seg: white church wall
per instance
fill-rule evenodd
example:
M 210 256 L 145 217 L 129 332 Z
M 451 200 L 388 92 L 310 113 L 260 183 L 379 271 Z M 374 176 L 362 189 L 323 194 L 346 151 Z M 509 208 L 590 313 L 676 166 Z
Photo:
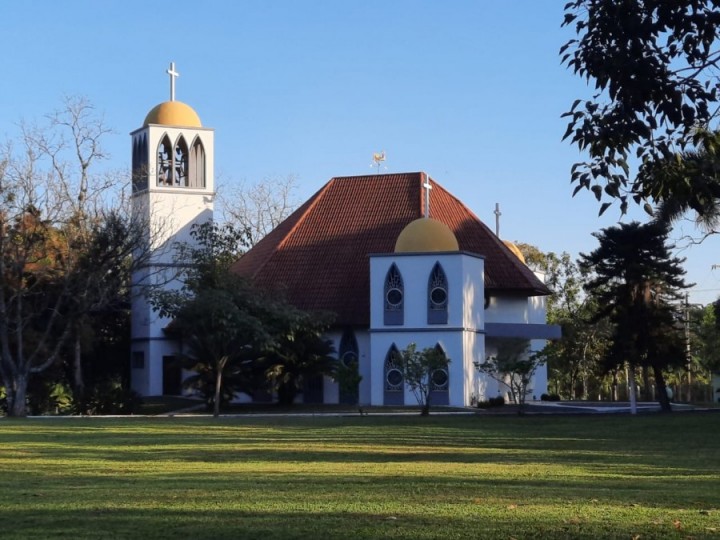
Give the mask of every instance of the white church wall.
M 464 353 L 467 332 L 455 331 L 453 332 L 419 332 L 415 333 L 399 332 L 385 332 L 373 334 L 371 344 L 373 383 L 371 387 L 370 404 L 380 406 L 384 405 L 384 364 L 387 353 L 393 345 L 401 352 L 411 344 L 415 342 L 417 350 L 434 347 L 439 344 L 447 356 L 451 360 L 448 366 L 449 386 L 449 406 L 462 406 L 469 404 L 473 386 L 472 371 L 468 374 L 467 359 Z M 417 404 L 417 400 L 410 389 L 406 385 L 404 393 L 404 403 L 411 406 Z
M 531 318 L 527 296 L 505 296 L 491 295 L 488 307 L 485 313 L 485 323 L 529 323 Z
M 484 309 L 484 291 L 482 286 L 484 277 L 484 262 L 481 257 L 457 252 L 444 252 L 425 254 L 387 254 L 373 255 L 370 260 L 371 292 L 371 328 L 384 328 L 384 284 L 387 273 L 394 262 L 402 276 L 404 289 L 404 328 L 440 328 L 444 326 L 475 329 L 483 327 Z M 429 324 L 427 315 L 428 307 L 428 280 L 436 262 L 442 266 L 448 282 L 448 320 L 447 325 Z
M 200 128 L 182 128 L 167 126 L 151 125 L 132 132 L 134 143 L 147 139 L 147 145 L 133 145 L 145 149 L 147 156 L 134 157 L 147 164 L 147 187 L 133 193 L 132 210 L 135 216 L 146 221 L 148 241 L 153 251 L 148 266 L 133 275 L 132 324 L 133 353 L 143 353 L 144 365 L 142 369 L 132 368 L 132 387 L 143 395 L 158 395 L 163 393 L 163 356 L 177 356 L 179 345 L 166 337 L 163 329 L 171 322 L 153 311 L 143 293 L 143 287 L 154 286 L 169 289 L 179 288 L 182 284 L 176 279 L 178 269 L 175 265 L 175 242 L 192 241 L 190 234 L 192 226 L 212 219 L 214 192 L 214 133 L 212 129 Z M 198 137 L 202 144 L 203 150 L 205 187 L 157 186 L 158 149 L 162 139 L 167 134 L 172 146 L 183 136 L 189 150 Z
M 371 320 L 370 343 L 372 378 L 370 401 L 373 405 L 382 405 L 384 401 L 384 365 L 387 354 L 393 344 L 401 351 L 414 342 L 418 349 L 430 348 L 439 344 L 451 360 L 448 367 L 449 383 L 449 404 L 453 406 L 467 406 L 479 391 L 479 379 L 473 364 L 474 359 L 484 356 L 484 336 L 482 332 L 484 324 L 484 258 L 460 252 L 443 253 L 408 253 L 371 256 Z M 435 324 L 428 322 L 428 285 L 431 274 L 436 263 L 440 264 L 447 280 L 448 306 L 447 323 Z M 394 263 L 397 267 L 403 279 L 403 325 L 386 325 L 384 317 L 385 302 L 384 289 L 387 273 Z M 404 396 L 406 405 L 416 403 L 415 398 L 407 387 Z

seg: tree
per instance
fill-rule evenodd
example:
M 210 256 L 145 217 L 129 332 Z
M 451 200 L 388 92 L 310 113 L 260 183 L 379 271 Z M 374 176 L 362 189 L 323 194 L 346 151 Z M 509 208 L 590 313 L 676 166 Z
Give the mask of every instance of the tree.
M 700 359 L 700 363 L 703 368 L 711 372 L 720 372 L 720 317 L 717 316 L 720 309 L 719 301 L 716 302 L 705 307 L 702 313 L 702 318 L 697 333 L 699 343 L 698 352 Z
M 264 325 L 262 317 L 266 310 L 266 297 L 247 281 L 230 273 L 230 267 L 246 246 L 247 235 L 230 224 L 220 225 L 213 221 L 193 225 L 190 232 L 193 241 L 177 243 L 175 259 L 180 270 L 178 278 L 182 284 L 180 288 L 163 288 L 150 291 L 150 303 L 162 316 L 172 318 L 170 333 L 185 344 L 186 350 L 181 359 L 185 368 L 196 372 L 182 383 L 187 387 L 199 391 L 209 407 L 217 417 L 223 404 L 229 402 L 237 392 L 252 392 L 257 386 L 257 370 L 252 362 L 260 355 L 259 351 L 272 338 Z
M 585 285 L 585 290 L 596 298 L 599 308 L 597 317 L 608 317 L 612 328 L 611 342 L 605 366 L 607 370 L 628 363 L 632 379 L 635 367 L 643 366 L 652 368 L 658 392 L 658 399 L 664 411 L 671 411 L 666 392 L 663 369 L 684 360 L 684 337 L 675 305 L 680 298 L 679 291 L 687 286 L 682 277 L 685 273 L 681 266 L 683 261 L 670 255 L 671 246 L 667 244 L 668 225 L 654 221 L 644 225 L 634 222 L 604 229 L 595 234 L 600 246 L 588 255 L 581 253 L 581 267 L 595 275 Z M 631 382 L 632 391 L 635 385 Z
M 184 357 L 185 367 L 197 373 L 184 381 L 187 386 L 200 392 L 217 415 L 222 404 L 227 402 L 238 392 L 252 393 L 272 386 L 282 404 L 291 404 L 305 382 L 315 376 L 331 374 L 336 360 L 329 355 L 333 352 L 332 344 L 321 337 L 330 322 L 327 316 L 303 312 L 286 303 L 281 297 L 262 290 L 231 272 L 230 267 L 248 245 L 249 239 L 247 230 L 237 228 L 232 224 L 219 225 L 212 221 L 192 226 L 193 242 L 176 245 L 176 260 L 180 270 L 181 288 L 154 291 L 151 296 L 153 307 L 163 316 L 173 318 L 172 328 L 175 335 L 187 345 L 187 353 Z
M 337 361 L 332 355 L 335 351 L 331 341 L 325 339 L 322 334 L 329 328 L 331 318 L 327 315 L 306 313 L 287 305 L 278 305 L 271 325 L 275 339 L 263 354 L 263 361 L 267 366 L 266 375 L 277 395 L 279 404 L 287 406 L 292 405 L 298 393 L 312 380 L 318 377 L 333 375 Z
M 174 318 L 171 324 L 171 334 L 183 340 L 186 350 L 182 357 L 183 366 L 195 373 L 184 381 L 185 387 L 196 390 L 204 397 L 209 409 L 213 411 L 214 416 L 218 417 L 222 405 L 228 403 L 238 391 L 251 393 L 259 386 L 260 371 L 253 363 L 262 348 L 272 339 L 260 317 L 262 300 L 249 284 L 237 277 L 228 276 L 226 281 L 213 288 L 202 288 L 190 299 L 183 303 L 173 314 Z
M 292 174 L 284 178 L 276 177 L 269 177 L 248 186 L 243 182 L 235 189 L 226 194 L 220 194 L 220 201 L 224 220 L 238 230 L 246 231 L 249 246 L 253 246 L 277 226 L 294 211 L 298 204 L 295 195 L 297 179 Z
M 359 386 L 363 378 L 359 371 L 358 361 L 352 360 L 347 364 L 341 359 L 337 364 L 333 373 L 333 379 L 337 382 L 341 396 L 347 396 L 351 403 L 357 403 L 358 409 L 361 416 L 364 414 L 363 408 L 359 401 Z
M 111 300 L 105 282 L 124 269 L 130 253 L 135 251 L 137 264 L 143 264 L 146 245 L 143 224 L 137 222 L 111 199 L 123 199 L 116 177 L 94 173 L 95 164 L 106 157 L 101 146 L 102 137 L 108 132 L 90 104 L 83 99 L 69 98 L 62 110 L 50 116 L 48 126 L 24 127 L 19 141 L 7 143 L 0 151 L 0 271 L 0 375 L 5 386 L 9 416 L 26 415 L 27 390 L 31 377 L 57 364 L 68 342 L 76 341 L 75 351 L 80 351 L 78 338 L 86 313 Z M 121 224 L 122 234 L 111 234 Z M 76 352 L 74 361 L 79 362 L 80 354 Z
M 415 342 L 399 353 L 398 360 L 400 369 L 403 374 L 405 382 L 412 392 L 421 408 L 421 415 L 426 416 L 430 414 L 431 398 L 431 393 L 434 386 L 434 375 L 439 371 L 446 372 L 450 360 L 440 348 L 436 347 L 426 348 L 418 352 Z
M 530 353 L 530 344 L 528 340 L 516 338 L 503 338 L 498 341 L 496 355 L 486 357 L 483 362 L 475 362 L 475 367 L 509 389 L 513 402 L 519 406 L 518 413 L 522 414 L 531 381 L 538 367 L 542 365 L 544 361 L 541 356 Z
M 594 300 L 583 293 L 582 283 L 587 277 L 565 251 L 559 256 L 552 252 L 544 253 L 534 246 L 526 244 L 518 244 L 529 266 L 545 275 L 545 282 L 554 293 L 547 299 L 547 319 L 549 324 L 559 324 L 562 328 L 562 337 L 558 340 L 549 342 L 543 350 L 543 356 L 547 365 L 550 378 L 556 389 L 556 393 L 571 399 L 578 398 L 578 382 L 582 382 L 580 397 L 587 398 L 592 383 L 596 386 L 600 386 L 600 381 L 596 381 L 596 367 L 607 345 L 607 330 L 603 320 L 593 320 L 598 306 Z
M 574 0 L 566 4 L 563 26 L 574 24 L 577 39 L 571 39 L 560 50 L 563 63 L 593 86 L 597 92 L 590 100 L 577 99 L 564 115 L 569 121 L 564 137 L 589 154 L 589 161 L 575 164 L 572 169 L 572 182 L 576 184 L 575 193 L 582 189 L 590 189 L 601 204 L 600 214 L 612 204 L 605 199 L 618 199 L 623 213 L 627 210 L 629 197 L 637 203 L 645 202 L 646 210 L 653 211 L 647 200 L 661 201 L 679 195 L 693 208 L 702 210 L 707 192 L 701 183 L 688 183 L 678 176 L 671 178 L 655 174 L 659 164 L 682 160 L 681 152 L 701 146 L 714 138 L 713 130 L 720 83 L 716 76 L 720 52 L 717 47 L 720 30 L 720 14 L 715 0 L 684 0 L 673 2 L 658 0 Z M 631 175 L 631 160 L 634 156 L 641 161 L 639 175 Z M 715 198 L 720 191 L 716 180 L 711 184 Z

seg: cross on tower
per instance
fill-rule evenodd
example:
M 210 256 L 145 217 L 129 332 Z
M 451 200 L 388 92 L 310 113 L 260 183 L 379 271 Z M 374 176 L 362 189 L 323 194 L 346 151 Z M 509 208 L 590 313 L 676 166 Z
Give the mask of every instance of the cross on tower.
M 425 183 L 422 185 L 425 189 L 425 218 L 429 218 L 430 212 L 430 190 L 433 188 L 428 177 L 426 177 Z
M 496 236 L 500 237 L 500 216 L 502 215 L 500 211 L 500 207 L 499 203 L 496 203 L 494 213 L 496 217 Z
M 170 100 L 175 102 L 175 80 L 180 74 L 175 71 L 175 66 L 174 62 L 170 62 L 170 68 L 166 72 L 170 77 Z

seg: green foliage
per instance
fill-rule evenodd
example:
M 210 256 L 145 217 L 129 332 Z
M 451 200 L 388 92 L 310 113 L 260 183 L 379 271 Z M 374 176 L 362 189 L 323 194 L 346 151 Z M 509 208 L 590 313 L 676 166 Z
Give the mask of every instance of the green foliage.
M 184 384 L 202 395 L 215 415 L 240 391 L 252 395 L 257 391 L 275 390 L 281 404 L 291 404 L 306 382 L 314 377 L 331 374 L 335 364 L 332 345 L 321 337 L 331 321 L 327 315 L 306 313 L 291 306 L 277 296 L 258 289 L 250 282 L 234 274 L 230 268 L 246 244 L 247 234 L 229 225 L 222 226 L 209 222 L 192 227 L 193 243 L 179 244 L 177 251 L 178 261 L 184 269 L 181 290 L 156 290 L 151 297 L 152 306 L 162 315 L 173 318 L 170 331 L 187 345 L 182 366 L 196 373 L 187 378 Z
M 346 396 L 350 403 L 358 403 L 358 408 L 361 415 L 363 410 L 359 403 L 359 385 L 363 378 L 359 371 L 358 361 L 354 360 L 350 361 L 347 365 L 341 359 L 338 362 L 332 375 L 334 380 L 338 383 L 339 391 L 341 396 Z
M 564 252 L 559 256 L 552 252 L 545 254 L 533 245 L 519 244 L 529 266 L 535 270 L 544 273 L 546 282 L 553 293 L 547 300 L 547 323 L 560 325 L 562 329 L 562 337 L 558 340 L 549 342 L 541 353 L 547 364 L 550 381 L 558 391 L 570 398 L 587 397 L 590 385 L 598 386 L 601 375 L 597 368 L 608 346 L 607 336 L 609 331 L 606 321 L 596 317 L 598 305 L 594 298 L 584 294 L 582 284 L 588 277 L 586 271 L 581 270 L 569 254 Z
M 681 265 L 683 261 L 670 255 L 671 246 L 667 245 L 668 225 L 657 222 L 642 225 L 634 222 L 605 229 L 595 235 L 599 239 L 600 246 L 588 255 L 582 254 L 581 266 L 594 275 L 585 285 L 586 291 L 595 297 L 599 307 L 597 317 L 607 317 L 611 326 L 611 342 L 605 360 L 605 368 L 609 370 L 628 363 L 632 366 L 645 366 L 653 369 L 660 403 L 665 410 L 670 411 L 662 370 L 671 366 L 684 363 L 685 357 L 684 347 L 685 343 L 678 312 L 674 304 L 680 298 L 679 291 L 687 286 L 682 277 L 685 273 Z
M 401 351 L 397 359 L 399 367 L 403 374 L 405 383 L 411 390 L 421 408 L 421 415 L 425 416 L 429 415 L 431 403 L 431 394 L 433 387 L 433 374 L 438 370 L 446 370 L 450 361 L 442 350 L 437 347 L 426 348 L 421 351 L 417 350 L 415 343 L 410 343 L 408 347 Z
M 185 351 L 181 360 L 184 368 L 195 372 L 184 381 L 185 387 L 199 392 L 205 399 L 209 409 L 218 413 L 221 406 L 227 403 L 237 392 L 253 392 L 259 385 L 259 369 L 254 363 L 263 347 L 271 343 L 273 337 L 265 326 L 263 316 L 267 311 L 264 297 L 244 280 L 236 276 L 229 275 L 224 278 L 223 288 L 201 289 L 175 311 L 170 333 L 183 341 Z
M 293 403 L 297 394 L 303 390 L 304 385 L 313 378 L 333 375 L 338 361 L 332 356 L 335 351 L 332 342 L 323 338 L 324 332 L 329 328 L 331 317 L 327 315 L 305 313 L 284 304 L 275 314 L 273 323 L 274 341 L 264 350 L 263 363 L 266 367 L 266 375 L 273 388 L 277 393 L 279 404 L 288 406 Z
M 699 340 L 699 354 L 701 366 L 705 369 L 712 372 L 720 372 L 720 319 L 718 316 L 718 301 L 705 307 L 702 314 L 702 318 L 697 333 Z
M 563 64 L 592 85 L 597 92 L 590 100 L 577 99 L 564 115 L 569 121 L 564 137 L 589 154 L 589 162 L 575 164 L 572 169 L 572 182 L 576 184 L 575 193 L 582 189 L 591 190 L 598 201 L 619 199 L 621 211 L 625 212 L 630 198 L 638 204 L 649 199 L 662 200 L 678 194 L 695 208 L 702 209 L 705 190 L 690 189 L 675 175 L 669 183 L 666 176 L 654 174 L 631 175 L 631 159 L 635 157 L 642 161 L 641 170 L 657 172 L 658 165 L 682 159 L 681 152 L 691 145 L 702 146 L 703 130 L 712 128 L 720 84 L 716 76 L 720 17 L 716 0 L 684 0 L 673 2 L 653 0 L 573 0 L 566 5 L 563 25 L 573 25 L 578 39 L 571 39 L 560 50 Z M 599 211 L 603 213 L 612 202 L 603 202 Z M 717 197 L 718 185 L 713 180 L 713 192 Z
M 497 340 L 497 355 L 489 356 L 482 362 L 473 362 L 476 368 L 508 388 L 514 403 L 519 405 L 519 412 L 522 413 L 532 378 L 536 371 L 546 360 L 539 355 L 531 354 L 529 349 L 530 344 L 527 340 L 515 338 L 505 338 Z

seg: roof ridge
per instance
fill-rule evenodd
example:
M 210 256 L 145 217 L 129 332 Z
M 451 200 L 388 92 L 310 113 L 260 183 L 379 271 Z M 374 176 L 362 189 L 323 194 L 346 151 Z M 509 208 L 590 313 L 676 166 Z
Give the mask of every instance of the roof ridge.
M 503 240 L 460 199 L 433 179 L 428 176 L 429 179 L 433 181 L 433 187 L 437 186 L 444 191 L 446 195 L 453 199 L 467 212 L 481 224 L 484 228 L 488 230 L 490 234 L 488 236 L 489 240 L 499 246 L 501 252 L 514 267 L 519 271 L 524 274 L 528 273 L 532 275 L 534 279 L 539 281 L 549 290 L 545 284 L 540 281 L 531 269 L 513 254 L 505 244 Z

